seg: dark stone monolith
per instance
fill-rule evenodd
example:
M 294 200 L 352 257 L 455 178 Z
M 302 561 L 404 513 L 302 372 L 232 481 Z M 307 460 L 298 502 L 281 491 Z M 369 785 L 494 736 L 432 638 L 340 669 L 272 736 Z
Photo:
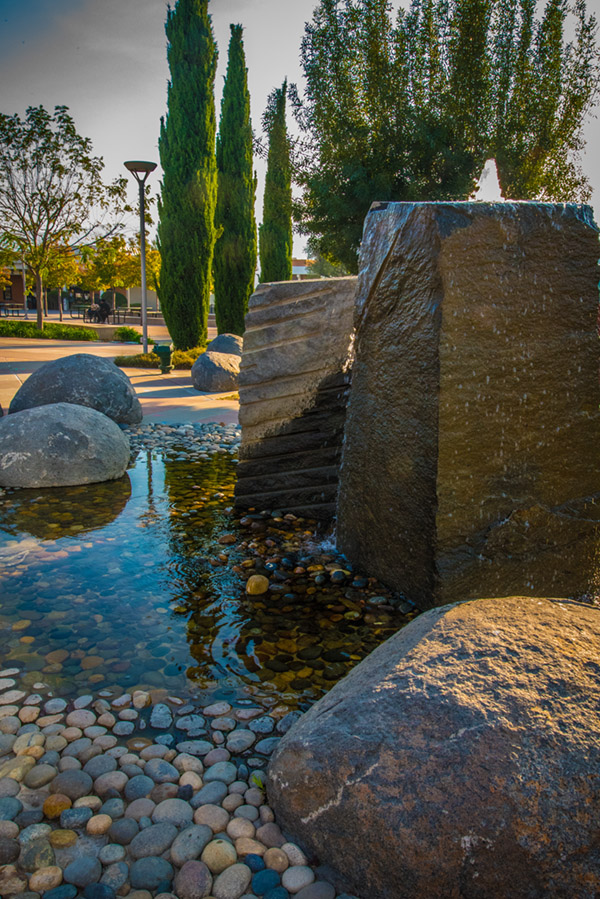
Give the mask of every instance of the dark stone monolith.
M 338 504 L 338 546 L 350 560 L 424 608 L 458 599 L 515 594 L 577 596 L 595 590 L 600 495 L 598 385 L 598 233 L 589 207 L 531 203 L 376 203 L 365 222 L 355 320 L 357 335 Z
M 327 520 L 334 516 L 350 373 L 356 277 L 261 284 L 249 301 L 239 382 L 241 437 L 235 496 L 238 508 L 279 509 L 302 516 Z

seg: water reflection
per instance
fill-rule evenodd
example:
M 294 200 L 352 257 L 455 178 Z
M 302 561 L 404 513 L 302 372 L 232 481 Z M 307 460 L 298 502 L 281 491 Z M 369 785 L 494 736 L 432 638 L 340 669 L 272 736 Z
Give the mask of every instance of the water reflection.
M 31 682 L 42 679 L 61 695 L 72 696 L 89 687 L 119 689 L 162 688 L 182 696 L 204 693 L 213 698 L 249 698 L 270 706 L 282 698 L 292 707 L 317 698 L 357 661 L 405 622 L 385 611 L 375 614 L 347 585 L 335 586 L 301 568 L 311 530 L 299 530 L 281 522 L 254 522 L 249 534 L 235 525 L 230 511 L 236 468 L 229 454 L 215 454 L 207 460 L 192 461 L 182 453 L 141 452 L 125 478 L 118 482 L 48 490 L 7 490 L 0 497 L 0 628 L 0 668 L 17 663 L 27 668 Z M 265 596 L 247 597 L 240 574 L 248 563 L 257 571 L 276 569 L 276 589 Z
M 2 528 L 9 535 L 28 534 L 42 540 L 50 540 L 56 537 L 82 537 L 93 530 L 107 526 L 121 514 L 131 496 L 131 481 L 127 474 L 117 480 L 96 484 L 47 489 L 23 489 L 12 495 L 16 501 L 7 500 L 2 507 Z

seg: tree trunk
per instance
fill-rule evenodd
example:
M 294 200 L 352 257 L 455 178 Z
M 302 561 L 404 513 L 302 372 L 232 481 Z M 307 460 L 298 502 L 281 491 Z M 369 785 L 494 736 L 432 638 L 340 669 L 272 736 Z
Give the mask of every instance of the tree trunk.
M 41 274 L 39 272 L 35 272 L 36 296 L 36 316 L 38 329 L 43 330 L 43 322 L 44 318 L 43 305 L 43 286 Z
M 63 310 L 62 293 L 62 289 L 60 286 L 58 289 L 58 301 L 59 317 L 59 321 L 62 322 L 63 320 Z
M 21 260 L 22 268 L 22 283 L 23 287 L 24 307 L 24 319 L 28 320 L 28 310 L 27 306 L 28 296 L 26 281 L 26 272 L 25 263 L 24 259 Z

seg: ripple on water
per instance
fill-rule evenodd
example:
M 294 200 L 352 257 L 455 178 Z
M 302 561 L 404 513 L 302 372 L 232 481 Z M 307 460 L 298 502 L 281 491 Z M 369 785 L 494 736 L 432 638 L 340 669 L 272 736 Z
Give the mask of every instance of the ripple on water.
M 230 453 L 216 453 L 195 461 L 189 450 L 172 452 L 156 448 L 140 451 L 126 476 L 118 481 L 72 488 L 5 491 L 0 497 L 0 667 L 23 666 L 35 680 L 41 679 L 60 695 L 74 696 L 90 685 L 97 689 L 163 688 L 177 693 L 252 700 L 271 705 L 283 698 L 291 707 L 315 700 L 364 655 L 406 621 L 404 617 L 365 606 L 366 592 L 351 588 L 350 578 L 327 571 L 341 567 L 314 542 L 314 527 L 304 522 L 250 519 L 237 526 L 231 512 L 236 464 Z M 273 590 L 262 596 L 246 596 L 243 577 L 253 572 L 269 576 Z M 316 572 L 307 570 L 316 559 Z M 219 544 L 225 532 L 232 537 Z

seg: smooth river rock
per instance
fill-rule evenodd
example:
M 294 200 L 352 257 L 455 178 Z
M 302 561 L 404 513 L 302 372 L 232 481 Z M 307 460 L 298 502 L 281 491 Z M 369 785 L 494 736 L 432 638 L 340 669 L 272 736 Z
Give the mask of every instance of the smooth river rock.
M 104 414 L 118 423 L 137 424 L 143 419 L 142 407 L 127 376 L 112 360 L 84 353 L 79 353 L 48 362 L 32 373 L 19 389 L 10 405 L 9 414 L 44 405 L 64 402 L 90 407 Z
M 305 714 L 282 739 L 268 767 L 268 797 L 282 831 L 337 872 L 338 887 L 371 899 L 413 899 L 417 896 L 540 899 L 550 896 L 592 899 L 600 892 L 600 705 L 600 610 L 568 601 L 518 597 L 474 600 L 427 611 L 375 650 Z
M 230 333 L 222 333 L 207 344 L 207 352 L 213 352 L 239 355 L 241 358 L 243 350 L 243 337 Z
M 260 284 L 249 302 L 240 377 L 240 419 L 242 435 L 235 493 L 236 505 L 241 508 L 281 508 L 300 515 L 328 520 L 334 516 L 346 407 L 350 378 L 354 299 L 357 281 L 351 277 Z
M 125 472 L 130 456 L 129 440 L 114 421 L 101 413 L 85 406 L 62 402 L 49 405 L 43 405 L 10 415 L 0 420 L 0 486 L 23 487 L 57 487 L 98 482 L 120 478 Z
M 571 204 L 465 203 L 374 203 L 367 218 L 361 250 L 355 321 L 356 345 L 341 472 L 337 522 L 338 547 L 351 562 L 424 608 L 466 598 L 517 594 L 574 597 L 588 592 L 596 571 L 595 553 L 600 529 L 597 447 L 600 443 L 598 307 L 598 233 L 589 207 Z
M 236 353 L 206 351 L 197 358 L 192 367 L 191 373 L 192 383 L 197 391 L 210 393 L 219 393 L 237 390 L 240 365 L 240 356 Z

